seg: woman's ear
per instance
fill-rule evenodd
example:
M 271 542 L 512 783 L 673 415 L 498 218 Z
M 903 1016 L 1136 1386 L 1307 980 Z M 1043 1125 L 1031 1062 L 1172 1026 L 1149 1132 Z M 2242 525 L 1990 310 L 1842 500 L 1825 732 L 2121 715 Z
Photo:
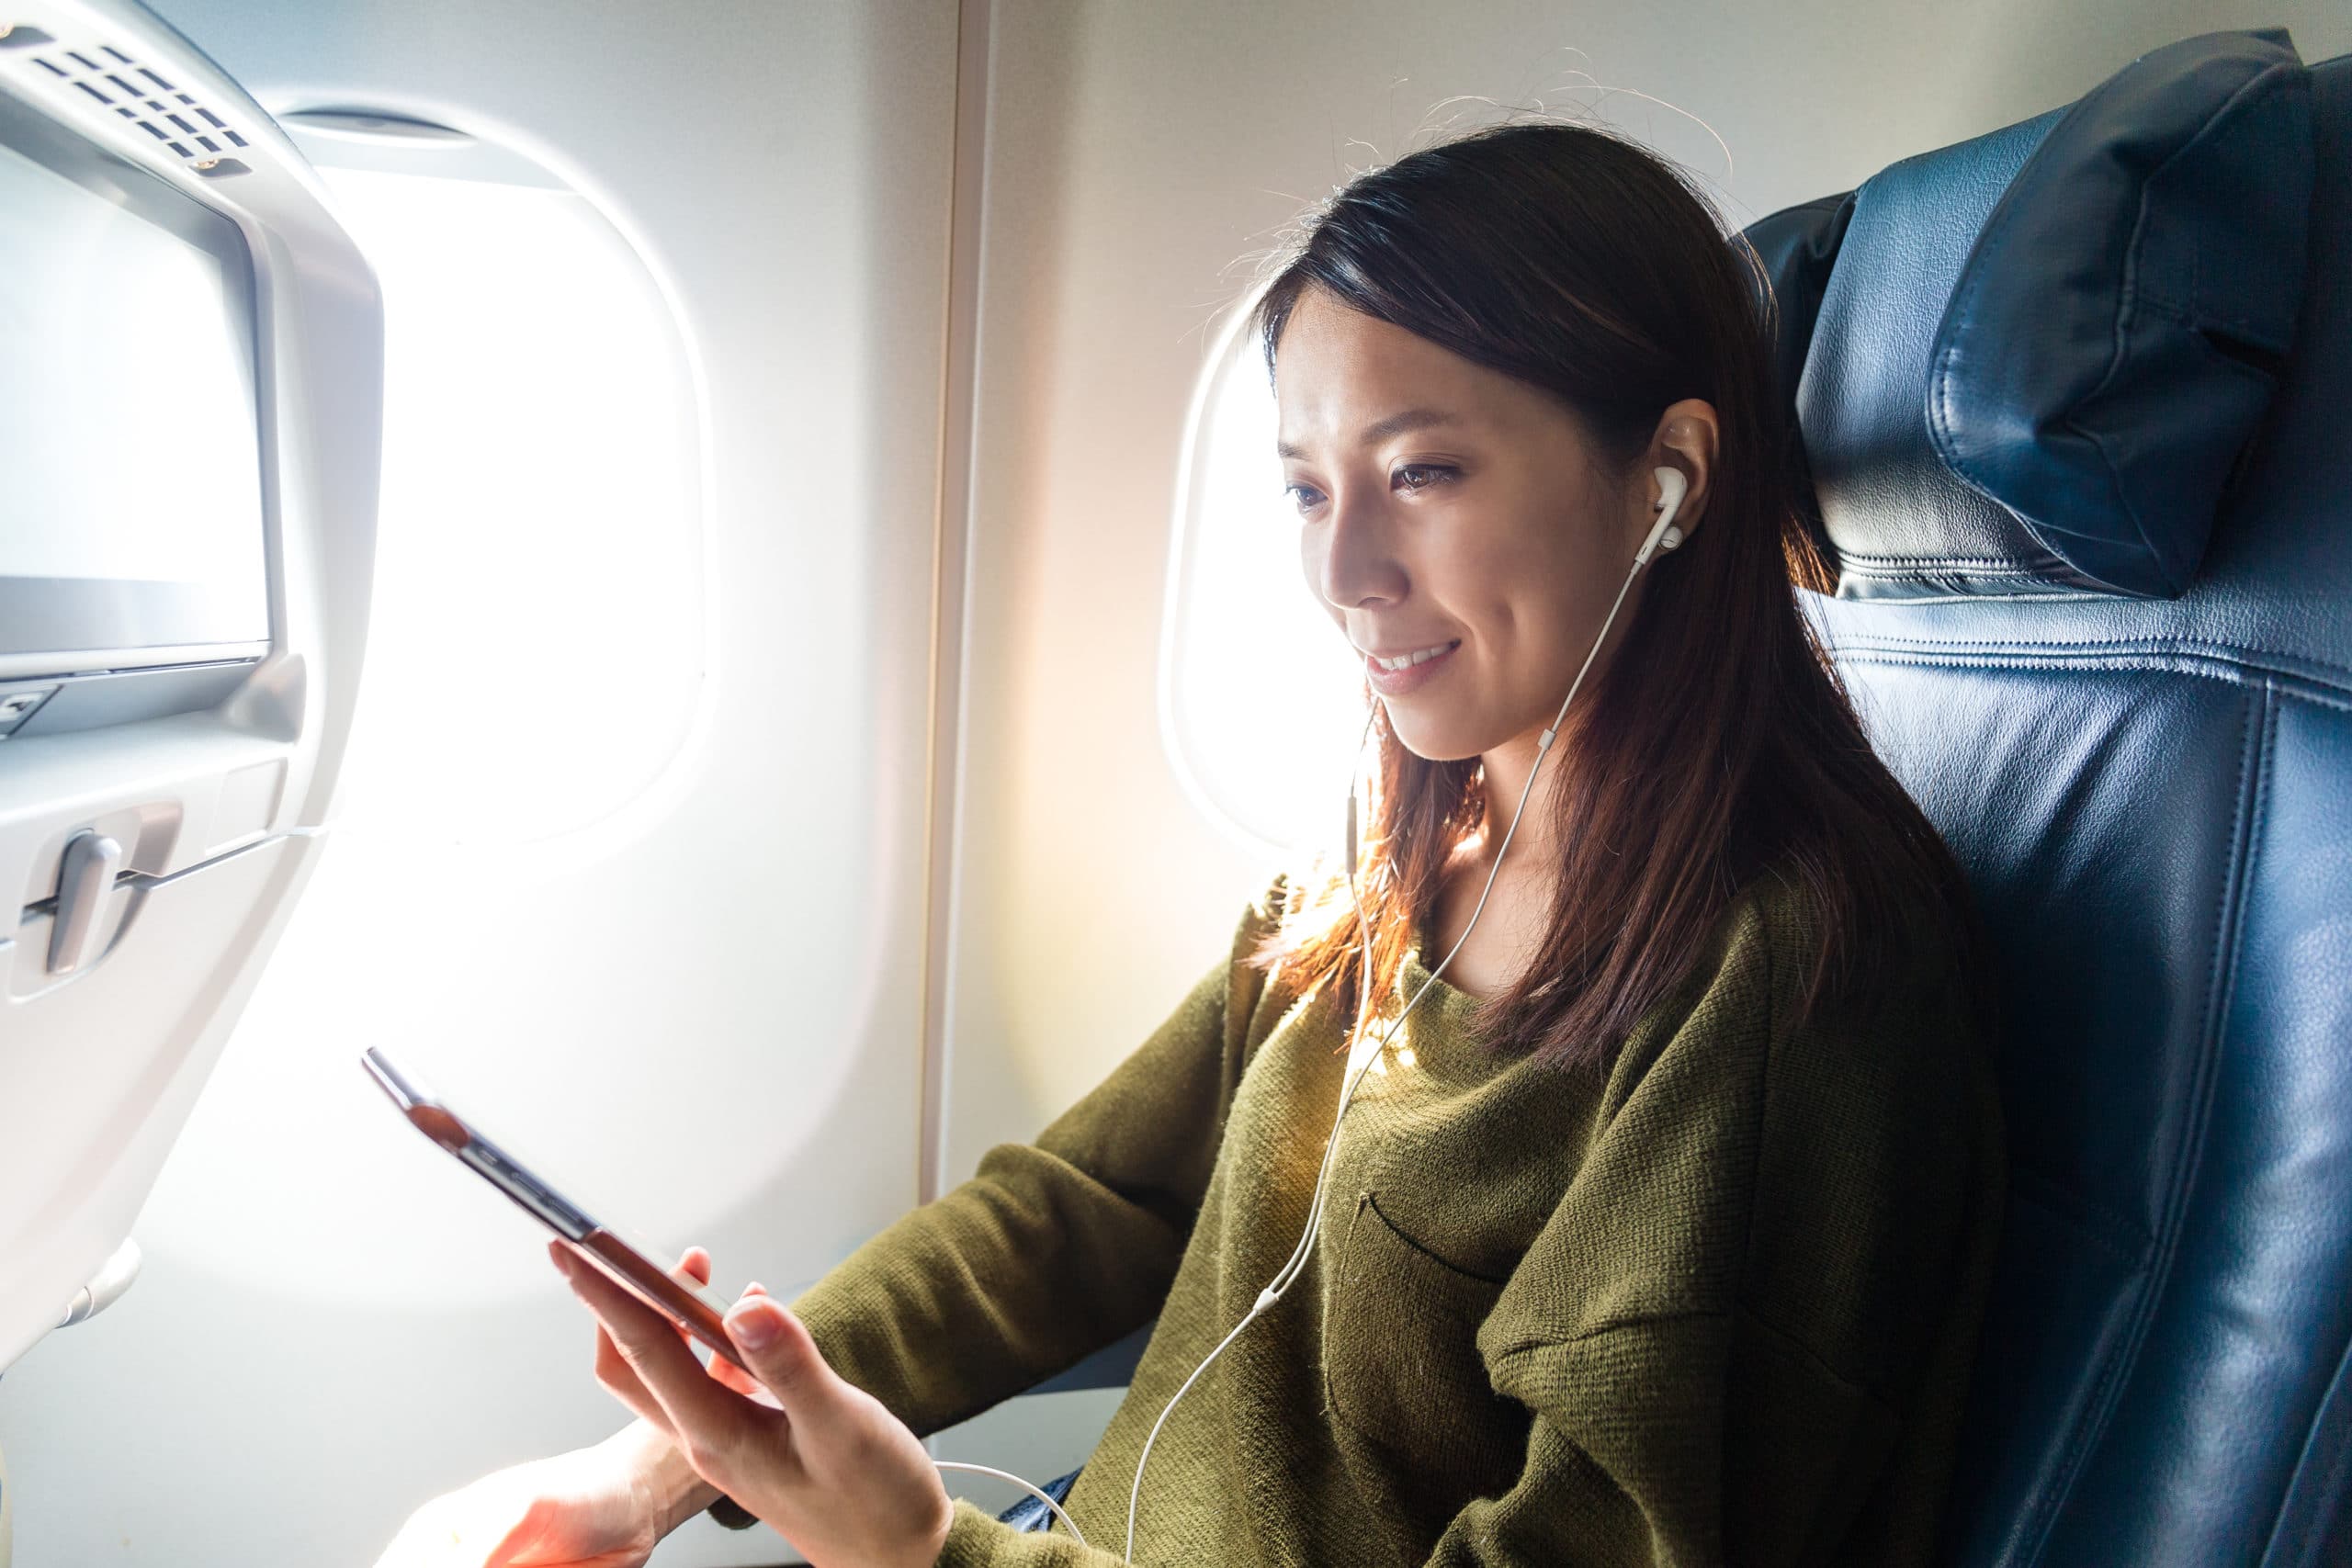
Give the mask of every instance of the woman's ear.
M 1641 467 L 1635 491 L 1638 511 L 1634 530 L 1635 540 L 1645 537 L 1658 515 L 1654 506 L 1660 498 L 1651 469 L 1669 466 L 1680 471 L 1688 482 L 1686 494 L 1676 513 L 1675 525 L 1687 543 L 1703 521 L 1720 431 L 1714 407 L 1702 399 L 1686 399 L 1668 406 L 1661 415 Z

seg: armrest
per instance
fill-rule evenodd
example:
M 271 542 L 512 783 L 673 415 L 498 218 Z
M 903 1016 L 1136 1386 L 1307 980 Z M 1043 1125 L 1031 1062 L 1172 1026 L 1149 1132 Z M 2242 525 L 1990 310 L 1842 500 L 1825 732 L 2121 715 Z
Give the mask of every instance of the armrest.
M 1091 1353 L 1065 1371 L 1026 1390 L 1031 1394 L 1123 1387 L 1129 1382 L 1157 1321 L 1140 1326 L 1120 1339 Z

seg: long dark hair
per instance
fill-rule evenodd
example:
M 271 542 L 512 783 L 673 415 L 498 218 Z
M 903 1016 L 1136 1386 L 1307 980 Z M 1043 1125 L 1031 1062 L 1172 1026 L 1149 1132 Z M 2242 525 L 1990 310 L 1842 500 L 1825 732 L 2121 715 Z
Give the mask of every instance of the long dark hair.
M 1696 397 L 1715 407 L 1720 435 L 1701 526 L 1679 551 L 1654 558 L 1635 618 L 1614 657 L 1586 683 L 1550 753 L 1561 855 L 1545 939 L 1522 976 L 1480 1007 L 1476 1026 L 1487 1043 L 1568 1066 L 1606 1064 L 1640 1016 L 1688 974 L 1736 891 L 1766 867 L 1801 885 L 1819 943 L 1799 1010 L 1841 998 L 1926 918 L 1956 949 L 1980 1026 L 1991 1026 L 1980 935 L 1962 873 L 1933 826 L 1874 753 L 1792 588 L 1830 589 L 1830 574 L 1795 510 L 1788 416 L 1770 371 L 1771 290 L 1751 246 L 1725 233 L 1685 173 L 1629 141 L 1585 125 L 1503 124 L 1419 152 L 1354 179 L 1311 216 L 1255 310 L 1270 373 L 1293 310 L 1307 288 L 1550 394 L 1568 408 L 1618 477 L 1642 457 L 1668 405 Z M 1485 817 L 1480 760 L 1428 761 L 1406 750 L 1376 711 L 1379 741 L 1358 891 L 1373 932 L 1369 953 L 1344 886 L 1300 897 L 1251 959 L 1306 988 L 1331 983 L 1352 1010 L 1368 965 L 1373 996 L 1390 996 L 1418 922 L 1433 910 L 1449 855 Z

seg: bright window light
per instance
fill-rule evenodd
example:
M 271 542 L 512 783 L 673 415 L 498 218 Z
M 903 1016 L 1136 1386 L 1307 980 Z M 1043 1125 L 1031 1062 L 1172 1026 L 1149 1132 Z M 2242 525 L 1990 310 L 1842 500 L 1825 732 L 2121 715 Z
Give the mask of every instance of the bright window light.
M 1179 776 L 1209 818 L 1253 850 L 1278 856 L 1337 843 L 1342 836 L 1347 773 L 1365 720 L 1362 667 L 1305 580 L 1299 559 L 1300 515 L 1282 487 L 1274 404 L 1258 340 L 1236 320 L 1229 323 L 1195 396 L 1173 534 L 1160 681 L 1164 738 Z
M 361 694 L 343 786 L 343 831 L 411 841 L 519 843 L 573 834 L 617 813 L 682 759 L 705 676 L 700 504 L 692 379 L 677 322 L 641 259 L 591 204 L 570 189 L 330 166 L 322 170 L 340 217 L 378 273 L 387 311 L 385 436 L 373 609 Z
M 322 166 L 337 214 L 376 269 L 387 315 L 383 466 L 371 627 L 334 832 L 172 1158 L 198 1175 L 160 1181 L 142 1223 L 184 1265 L 286 1298 L 439 1309 L 544 1292 L 546 1260 L 518 1240 L 512 1213 L 401 1129 L 357 1073 L 361 1047 L 384 1043 L 567 1185 L 602 1220 L 625 1226 L 640 1216 L 714 1211 L 740 1199 L 650 1140 L 613 1141 L 612 1106 L 673 1119 L 689 1091 L 644 1021 L 712 1017 L 661 991 L 675 945 L 729 941 L 723 923 L 663 918 L 631 926 L 634 849 L 695 781 L 707 708 L 700 454 L 694 378 L 677 318 L 638 254 L 586 199 L 560 186 Z M 756 1097 L 694 1111 L 708 1138 L 790 1137 Z M 352 1212 L 388 1216 L 383 1226 L 350 1226 Z M 288 1171 L 333 1171 L 334 1180 L 288 1180 Z

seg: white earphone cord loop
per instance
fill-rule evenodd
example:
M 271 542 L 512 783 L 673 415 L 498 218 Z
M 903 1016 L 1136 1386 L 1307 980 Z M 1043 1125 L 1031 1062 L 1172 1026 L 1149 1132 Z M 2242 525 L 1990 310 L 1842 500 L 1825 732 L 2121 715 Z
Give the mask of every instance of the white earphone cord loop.
M 1066 1528 L 1081 1547 L 1087 1544 L 1084 1538 L 1060 1504 L 1044 1490 L 1008 1472 L 975 1463 L 933 1460 L 935 1468 L 944 1471 L 958 1471 L 982 1474 L 1008 1482 L 1023 1489 L 1043 1503 Z
M 1647 547 L 1634 560 L 1550 727 L 1540 734 L 1537 753 L 1468 923 L 1435 969 L 1431 970 L 1404 1008 L 1384 1031 L 1377 1047 L 1365 1054 L 1344 1085 L 1310 1198 L 1307 1224 L 1293 1253 L 1248 1313 L 1182 1384 L 1158 1416 L 1140 1454 L 1131 1491 L 1124 1558 L 1133 1563 L 1136 1520 L 1145 1467 L 1159 1432 L 1182 1397 L 1252 1321 L 1279 1300 L 1304 1269 L 1319 1231 L 1323 1201 L 1341 1122 L 1355 1090 L 1372 1064 L 1381 1058 L 1396 1032 L 1458 953 L 1482 913 L 1534 783 L 1566 714 L 1605 640 L 1634 580 L 1650 557 Z M 1364 1010 L 1369 1004 L 1370 929 L 1357 888 L 1351 852 L 1348 871 L 1349 889 L 1357 912 L 1359 939 L 1363 942 L 1357 1029 L 1362 1030 Z M 1350 774 L 1349 794 L 1351 807 L 1364 744 L 1368 742 L 1374 720 L 1370 715 Z M 1663 518 L 1651 536 L 1656 539 L 1668 525 Z

